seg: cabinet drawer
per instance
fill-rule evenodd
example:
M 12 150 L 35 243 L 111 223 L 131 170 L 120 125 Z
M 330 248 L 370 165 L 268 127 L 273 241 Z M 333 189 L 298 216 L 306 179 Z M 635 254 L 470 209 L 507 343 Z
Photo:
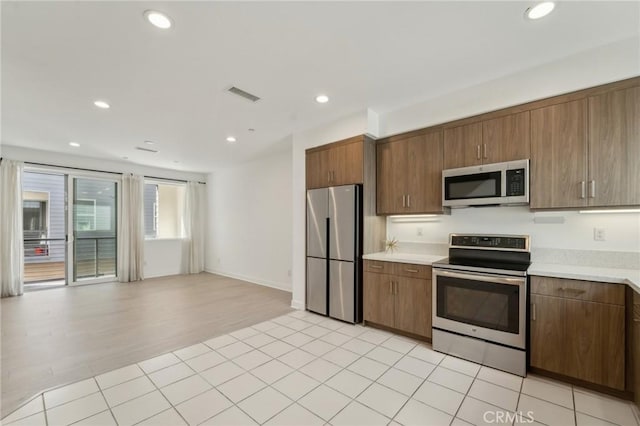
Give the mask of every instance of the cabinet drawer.
M 392 274 L 393 272 L 392 263 L 388 262 L 369 260 L 364 260 L 363 269 L 367 272 L 377 273 Z
M 399 276 L 417 278 L 431 280 L 431 266 L 423 265 L 400 263 L 393 263 L 393 274 Z
M 618 305 L 624 306 L 625 302 L 625 286 L 620 284 L 602 283 L 597 282 L 576 280 L 541 277 L 531 277 L 531 293 L 565 298 Z

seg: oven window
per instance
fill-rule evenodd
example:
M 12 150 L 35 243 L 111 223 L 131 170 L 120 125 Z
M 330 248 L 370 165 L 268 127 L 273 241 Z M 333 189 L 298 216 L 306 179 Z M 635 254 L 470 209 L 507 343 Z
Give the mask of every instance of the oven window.
M 445 177 L 445 198 L 448 200 L 499 197 L 501 194 L 501 171 L 495 171 L 497 172 L 481 173 L 461 176 Z
M 481 327 L 515 334 L 519 334 L 519 295 L 520 287 L 515 285 L 492 283 L 467 279 L 437 276 L 437 316 L 464 323 Z

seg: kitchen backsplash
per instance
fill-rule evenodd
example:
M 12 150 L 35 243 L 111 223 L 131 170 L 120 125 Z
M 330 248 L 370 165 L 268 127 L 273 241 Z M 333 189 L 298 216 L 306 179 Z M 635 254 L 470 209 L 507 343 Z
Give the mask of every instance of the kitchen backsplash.
M 398 216 L 387 217 L 387 237 L 396 239 L 400 242 L 398 250 L 410 252 L 416 250 L 438 254 L 442 253 L 442 248 L 447 246 L 449 233 L 522 234 L 530 235 L 532 248 L 558 249 L 578 251 L 585 251 L 579 257 L 590 259 L 596 257 L 588 253 L 592 251 L 621 252 L 630 253 L 622 263 L 638 262 L 637 257 L 640 252 L 640 212 L 628 213 L 581 213 L 577 211 L 531 212 L 525 205 L 515 207 L 491 207 L 452 209 L 450 215 Z M 548 259 L 553 258 L 553 252 L 538 251 L 538 255 Z M 596 229 L 603 232 L 598 233 L 604 237 L 604 241 L 595 241 L 594 236 Z M 586 263 L 593 264 L 591 260 L 585 260 Z

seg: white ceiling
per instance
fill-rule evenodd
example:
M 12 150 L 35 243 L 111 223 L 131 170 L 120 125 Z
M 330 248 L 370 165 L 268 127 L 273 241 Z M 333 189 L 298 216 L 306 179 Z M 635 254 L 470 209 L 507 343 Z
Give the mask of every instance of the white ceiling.
M 264 154 L 293 132 L 333 120 L 369 108 L 382 113 L 598 46 L 638 35 L 640 2 L 560 2 L 551 16 L 536 22 L 524 20 L 523 12 L 532 2 L 176 2 L 2 2 L 2 143 L 109 159 L 125 157 L 136 163 L 183 170 L 208 171 Z M 163 32 L 142 19 L 145 9 L 156 9 L 168 13 L 174 21 L 174 28 Z M 233 84 L 263 98 L 254 104 L 224 92 Z M 156 141 L 156 155 L 133 150 L 146 140 Z M 108 100 L 113 108 L 100 111 L 91 103 L 96 99 Z M 332 97 L 329 104 L 319 105 L 313 99 L 320 91 Z M 239 141 L 231 146 L 224 139 L 232 133 Z M 81 148 L 70 148 L 68 141 L 80 142 Z

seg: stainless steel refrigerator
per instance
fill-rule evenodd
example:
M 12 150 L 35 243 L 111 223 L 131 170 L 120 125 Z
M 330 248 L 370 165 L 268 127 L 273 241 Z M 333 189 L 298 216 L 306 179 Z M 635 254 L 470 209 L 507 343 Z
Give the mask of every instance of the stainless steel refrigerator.
M 307 264 L 306 287 L 306 306 L 307 310 L 352 323 L 362 322 L 361 240 L 362 226 L 362 189 L 360 185 L 347 185 L 327 188 L 307 190 Z

